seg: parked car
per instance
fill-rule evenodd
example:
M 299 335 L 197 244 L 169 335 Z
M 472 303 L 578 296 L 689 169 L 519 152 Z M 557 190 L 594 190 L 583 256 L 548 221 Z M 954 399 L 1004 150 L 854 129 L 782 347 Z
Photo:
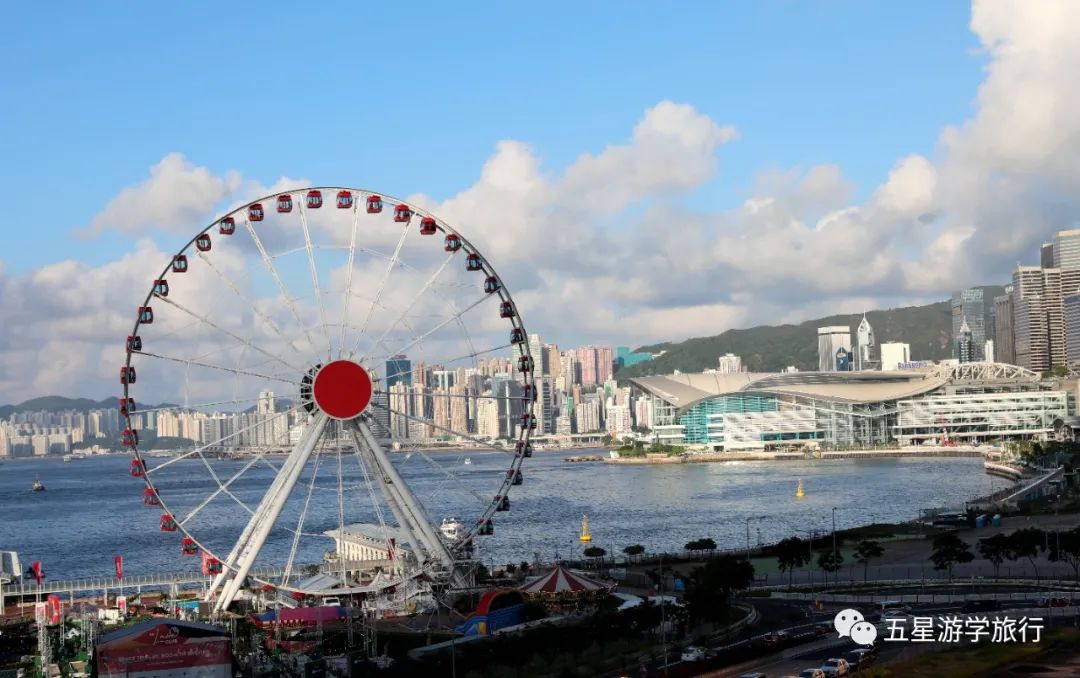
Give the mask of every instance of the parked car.
M 766 674 L 759 672 L 754 672 L 750 673 L 743 674 L 738 678 L 767 678 Z
M 1037 604 L 1040 607 L 1069 607 L 1073 604 L 1071 598 L 1062 593 L 1056 593 L 1049 596 L 1045 596 L 1040 599 Z
M 685 662 L 694 662 L 706 660 L 706 653 L 704 649 L 699 647 L 689 646 L 681 653 L 681 660 Z
M 776 631 L 766 635 L 763 642 L 767 645 L 776 645 L 784 642 L 789 639 L 788 633 L 784 631 Z
M 846 659 L 853 670 L 861 670 L 873 664 L 876 659 L 876 652 L 868 648 L 861 648 L 848 652 Z
M 826 674 L 824 672 L 821 668 L 808 668 L 800 672 L 797 678 L 826 678 Z
M 849 663 L 844 658 L 830 658 L 820 667 L 827 678 L 837 678 L 848 675 L 851 669 Z

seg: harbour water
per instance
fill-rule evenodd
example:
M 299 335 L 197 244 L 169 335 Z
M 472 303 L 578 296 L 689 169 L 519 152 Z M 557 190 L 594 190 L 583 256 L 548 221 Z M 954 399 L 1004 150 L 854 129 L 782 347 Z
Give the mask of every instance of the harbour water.
M 564 457 L 598 452 L 594 450 L 537 452 L 524 466 L 525 484 L 512 490 L 512 511 L 495 515 L 495 535 L 481 539 L 479 557 L 494 564 L 579 555 L 578 535 L 581 516 L 588 513 L 594 546 L 617 551 L 630 544 L 643 544 L 649 552 L 677 550 L 688 541 L 710 536 L 723 548 L 743 548 L 749 519 L 751 544 L 831 528 L 833 506 L 838 527 L 912 519 L 924 508 L 954 506 L 1004 486 L 1005 481 L 985 475 L 980 459 L 881 459 L 858 461 L 739 462 L 700 464 L 626 466 L 597 463 L 565 463 Z M 198 559 L 180 556 L 179 535 L 158 531 L 159 510 L 142 506 L 142 480 L 128 476 L 128 457 L 113 455 L 65 463 L 60 459 L 6 460 L 0 467 L 0 550 L 17 550 L 25 563 L 40 559 L 50 580 L 111 574 L 114 555 L 123 554 L 127 574 L 198 569 Z M 395 455 L 395 463 L 437 521 L 452 514 L 467 522 L 475 520 L 482 504 L 464 492 L 448 492 L 446 473 L 435 465 Z M 429 455 L 455 474 L 454 485 L 464 485 L 485 496 L 495 493 L 507 466 L 505 453 L 468 451 L 472 464 L 464 465 L 465 453 L 441 452 Z M 316 492 L 298 562 L 317 562 L 334 542 L 317 534 L 338 525 L 337 494 L 320 478 L 323 494 Z M 186 460 L 171 465 L 160 477 L 166 502 L 189 507 L 209 496 L 217 485 L 200 473 L 199 462 Z M 224 499 L 205 512 L 206 521 L 192 527 L 201 540 L 224 551 L 248 517 L 232 500 Z M 286 509 L 281 527 L 273 532 L 264 551 L 267 561 L 282 560 L 293 540 L 286 526 L 296 515 Z M 269 467 L 252 469 L 251 484 L 236 483 L 236 495 L 253 507 L 273 472 Z M 348 500 L 360 520 L 371 519 L 360 493 Z M 40 476 L 48 491 L 37 493 L 29 491 L 35 475 Z M 800 478 L 806 495 L 801 501 L 794 496 Z M 361 480 L 356 472 L 345 480 L 357 487 Z

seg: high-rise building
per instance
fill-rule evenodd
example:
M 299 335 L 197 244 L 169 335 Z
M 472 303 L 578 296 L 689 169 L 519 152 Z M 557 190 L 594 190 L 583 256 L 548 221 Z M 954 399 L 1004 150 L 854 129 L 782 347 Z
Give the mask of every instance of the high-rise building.
M 1017 365 L 1039 372 L 1048 371 L 1053 365 L 1065 365 L 1065 334 L 1062 314 L 1061 269 L 1026 266 L 1018 266 L 1014 272 L 1012 298 L 1016 361 Z
M 1068 296 L 1080 292 L 1080 229 L 1070 229 L 1056 232 L 1053 237 L 1052 250 L 1052 266 L 1047 267 L 1044 263 L 1043 268 L 1058 268 L 1061 272 L 1061 284 L 1062 296 Z
M 963 317 L 956 341 L 956 345 L 957 358 L 960 363 L 967 363 L 976 362 L 975 356 L 976 348 L 972 332 L 965 318 Z
M 977 362 L 985 360 L 984 349 L 985 341 L 994 336 L 993 320 L 994 314 L 993 301 L 982 288 L 975 287 L 953 292 L 951 303 L 952 323 L 952 354 L 954 358 L 960 358 L 958 351 L 961 325 L 965 320 L 971 332 L 974 359 L 967 362 Z
M 850 326 L 831 326 L 818 328 L 818 347 L 819 361 L 818 370 L 824 372 L 837 371 L 837 357 L 838 351 L 842 350 L 847 353 L 851 353 L 851 343 Z
M 1014 322 L 1012 300 L 1012 285 L 1005 287 L 1005 294 L 994 298 L 995 336 L 994 334 L 995 360 L 1000 363 L 1015 364 L 1016 358 L 1014 340 Z
M 1080 292 L 1065 296 L 1063 302 L 1063 311 L 1066 341 L 1066 355 L 1067 365 L 1080 361 Z
M 267 390 L 259 392 L 259 398 L 257 406 L 257 414 L 264 415 L 271 415 L 275 413 L 276 404 L 274 392 Z
M 988 339 L 984 345 L 984 354 L 986 362 L 996 362 L 995 341 L 992 339 Z
M 411 387 L 413 383 L 413 370 L 411 361 L 404 355 L 396 355 L 385 362 L 385 379 L 387 391 L 395 384 L 402 383 L 407 387 Z
M 511 378 L 507 375 L 498 375 L 492 379 L 492 392 L 498 404 L 499 436 L 503 438 L 516 438 L 517 429 L 523 411 L 522 406 L 522 398 L 523 392 L 521 383 Z
M 477 401 L 477 436 L 483 439 L 496 439 L 500 437 L 499 420 L 499 409 L 497 399 L 489 397 L 480 397 Z
M 855 365 L 855 370 L 860 371 L 870 368 L 871 358 L 871 350 L 875 343 L 874 332 L 864 313 L 856 332 Z
M 611 346 L 598 346 L 596 349 L 597 371 L 597 383 L 604 383 L 612 379 L 614 371 L 614 355 Z
M 1045 268 L 1054 268 L 1056 265 L 1054 260 L 1055 254 L 1055 247 L 1053 242 L 1042 244 L 1040 248 L 1040 267 Z
M 900 364 L 911 362 L 910 349 L 909 344 L 901 342 L 885 342 L 880 345 L 881 361 L 881 369 L 884 371 L 892 371 L 897 370 Z
M 588 433 L 599 432 L 601 424 L 600 415 L 600 402 L 594 399 L 589 399 L 575 406 L 574 414 L 576 427 L 578 433 Z
M 632 427 L 629 407 L 626 405 L 616 405 L 612 403 L 608 403 L 607 408 L 607 415 L 605 423 L 606 431 L 614 437 L 619 438 L 630 434 Z
M 743 362 L 740 356 L 731 353 L 728 353 L 718 358 L 718 363 L 717 372 L 723 374 L 728 374 L 739 373 L 743 371 Z

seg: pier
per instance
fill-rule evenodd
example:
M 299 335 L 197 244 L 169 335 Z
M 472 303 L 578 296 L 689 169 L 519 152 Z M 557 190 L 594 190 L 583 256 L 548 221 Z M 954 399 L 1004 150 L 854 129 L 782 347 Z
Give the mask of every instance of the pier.
M 564 461 L 573 463 L 584 462 L 599 462 L 603 461 L 603 457 L 596 455 L 589 455 L 585 456 L 573 456 L 564 458 Z

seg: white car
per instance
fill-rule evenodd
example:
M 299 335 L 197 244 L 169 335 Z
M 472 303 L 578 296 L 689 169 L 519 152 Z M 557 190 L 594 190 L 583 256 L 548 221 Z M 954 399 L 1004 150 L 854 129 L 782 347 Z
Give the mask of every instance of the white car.
M 681 659 L 684 662 L 694 662 L 706 660 L 706 654 L 705 650 L 699 647 L 689 646 L 682 652 Z
M 846 659 L 840 658 L 830 658 L 821 666 L 821 670 L 827 678 L 846 676 L 850 673 L 850 666 Z
M 802 670 L 797 678 L 825 678 L 825 673 L 819 668 L 810 668 Z

